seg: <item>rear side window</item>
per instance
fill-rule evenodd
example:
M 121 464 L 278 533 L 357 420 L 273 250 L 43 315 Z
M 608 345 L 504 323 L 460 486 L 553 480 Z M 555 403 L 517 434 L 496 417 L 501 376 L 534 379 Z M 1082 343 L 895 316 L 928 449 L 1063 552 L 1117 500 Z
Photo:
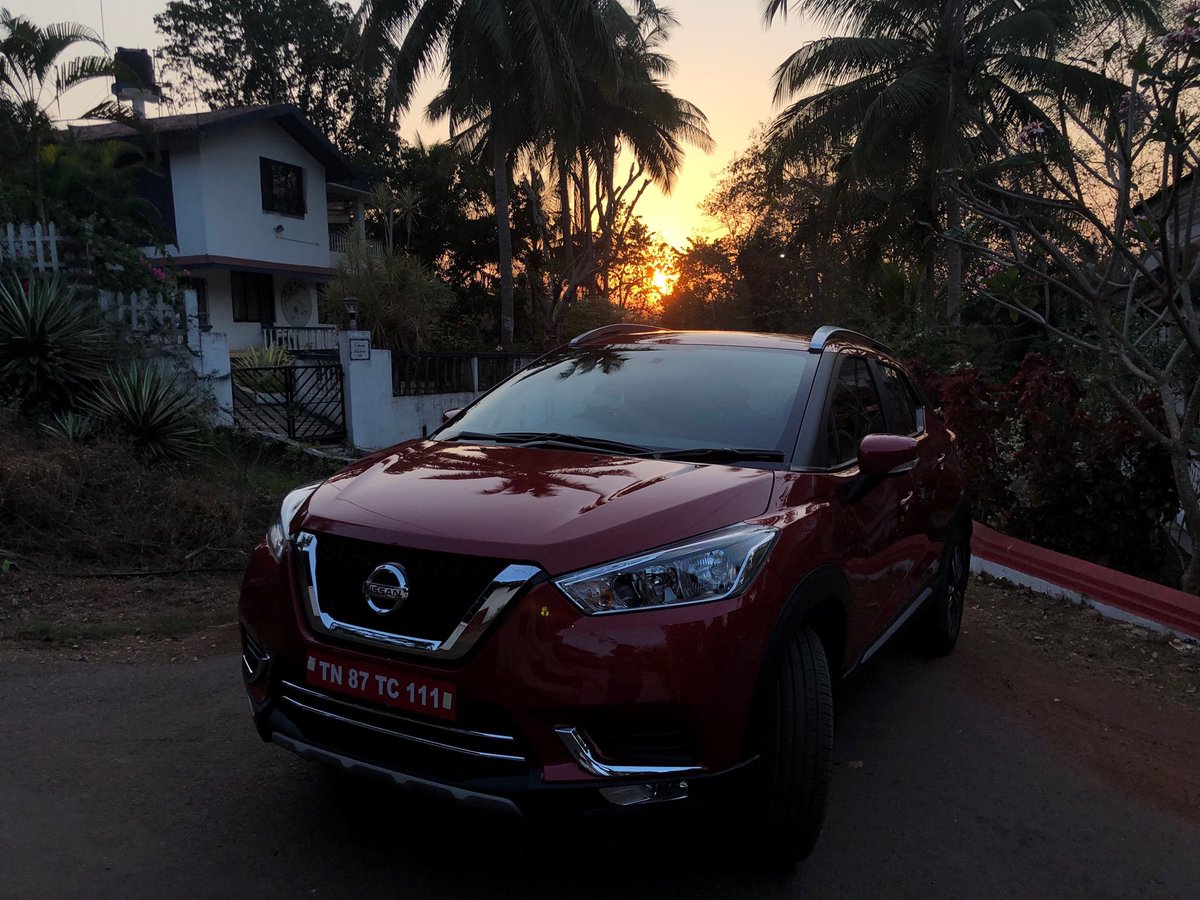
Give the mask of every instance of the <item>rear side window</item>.
M 857 356 L 844 356 L 841 360 L 826 421 L 826 462 L 829 467 L 836 468 L 851 462 L 857 458 L 858 444 L 868 434 L 886 431 L 880 397 L 866 360 Z
M 890 364 L 880 364 L 886 390 L 890 397 L 894 419 L 894 431 L 899 434 L 912 436 L 922 432 L 923 426 L 920 405 L 907 378 Z

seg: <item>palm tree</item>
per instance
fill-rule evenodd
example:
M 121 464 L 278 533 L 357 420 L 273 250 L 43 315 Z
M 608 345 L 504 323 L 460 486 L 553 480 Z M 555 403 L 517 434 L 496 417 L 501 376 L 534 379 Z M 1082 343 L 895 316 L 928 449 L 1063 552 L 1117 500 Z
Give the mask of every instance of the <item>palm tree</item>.
M 1160 0 L 989 0 L 766 0 L 763 13 L 768 23 L 794 9 L 845 35 L 820 38 L 803 45 L 776 69 L 775 101 L 791 102 L 775 120 L 770 131 L 771 147 L 781 160 L 838 155 L 842 187 L 890 186 L 899 193 L 923 198 L 912 212 L 936 233 L 960 228 L 960 210 L 945 188 L 945 174 L 992 158 L 1003 143 L 1000 136 L 1033 119 L 1046 119 L 1037 96 L 1065 97 L 1088 118 L 1096 117 L 1122 89 L 1092 68 L 1058 56 L 1088 32 L 1121 20 L 1154 27 Z M 947 318 L 958 320 L 962 280 L 961 246 L 951 240 L 944 248 L 947 271 Z M 932 310 L 932 280 L 938 245 L 929 239 L 924 263 L 923 284 L 927 312 Z
M 606 0 L 364 0 L 360 13 L 366 46 L 383 53 L 388 67 L 390 101 L 394 110 L 406 110 L 419 77 L 428 72 L 441 55 L 447 86 L 428 110 L 432 119 L 448 115 L 454 133 L 487 120 L 487 143 L 494 171 L 501 296 L 501 343 L 507 350 L 513 343 L 513 269 L 509 193 L 510 169 L 514 152 L 530 131 L 544 131 L 553 122 L 578 120 L 583 101 L 576 73 L 580 45 L 586 45 L 590 63 L 601 64 L 611 55 L 602 9 Z
M 103 40 L 91 29 L 79 24 L 63 22 L 40 27 L 24 16 L 15 16 L 5 8 L 0 8 L 0 98 L 11 104 L 20 127 L 30 140 L 35 172 L 35 188 L 40 218 L 45 218 L 41 181 L 41 147 L 52 127 L 49 109 L 58 104 L 63 94 L 71 88 L 88 80 L 113 75 L 113 62 L 106 56 L 81 56 L 64 63 L 59 60 L 67 50 L 81 44 L 107 50 Z
M 670 11 L 657 6 L 652 0 L 640 0 L 636 14 L 631 15 L 618 3 L 605 9 L 616 41 L 617 79 L 606 78 L 585 69 L 580 74 L 585 112 L 573 132 L 558 128 L 554 137 L 563 223 L 560 227 L 565 248 L 572 245 L 568 172 L 579 186 L 583 237 L 589 250 L 592 239 L 592 168 L 596 170 L 600 214 L 599 233 L 602 241 L 609 245 L 598 252 L 602 280 L 606 279 L 606 262 L 613 240 L 620 203 L 616 183 L 616 162 L 623 149 L 629 151 L 645 176 L 665 192 L 669 192 L 682 162 L 685 142 L 708 153 L 714 146 L 704 113 L 695 105 L 671 92 L 664 80 L 673 72 L 674 62 L 660 50 L 678 22 Z

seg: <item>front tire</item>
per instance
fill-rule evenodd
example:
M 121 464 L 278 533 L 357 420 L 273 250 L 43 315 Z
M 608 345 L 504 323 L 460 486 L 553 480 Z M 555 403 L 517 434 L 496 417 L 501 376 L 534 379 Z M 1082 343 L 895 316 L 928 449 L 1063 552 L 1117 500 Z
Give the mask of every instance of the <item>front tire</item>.
M 831 773 L 834 725 L 832 685 L 826 654 L 820 638 L 810 629 L 802 628 L 788 642 L 768 692 L 761 755 L 762 773 L 752 830 L 756 852 L 774 866 L 791 866 L 811 854 L 822 828 Z

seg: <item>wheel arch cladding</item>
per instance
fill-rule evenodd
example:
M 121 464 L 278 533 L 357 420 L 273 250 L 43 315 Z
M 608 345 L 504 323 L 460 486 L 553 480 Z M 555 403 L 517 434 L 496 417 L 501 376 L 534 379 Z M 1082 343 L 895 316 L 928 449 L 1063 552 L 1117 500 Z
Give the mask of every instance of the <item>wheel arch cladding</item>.
M 807 574 L 792 591 L 773 628 L 758 674 L 746 738 L 749 749 L 762 718 L 767 691 L 772 675 L 780 663 L 790 637 L 800 627 L 809 627 L 818 635 L 825 651 L 834 690 L 835 704 L 845 659 L 848 623 L 846 605 L 849 594 L 849 583 L 845 574 L 834 565 L 823 565 Z

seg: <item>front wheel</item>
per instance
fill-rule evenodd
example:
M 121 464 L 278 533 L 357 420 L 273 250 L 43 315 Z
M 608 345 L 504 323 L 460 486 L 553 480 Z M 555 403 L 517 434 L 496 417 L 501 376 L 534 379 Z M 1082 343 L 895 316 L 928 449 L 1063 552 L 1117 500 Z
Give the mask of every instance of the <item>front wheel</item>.
M 939 656 L 949 654 L 956 645 L 961 629 L 970 564 L 970 535 L 965 530 L 957 529 L 948 538 L 943 552 L 942 563 L 931 605 L 922 624 L 921 644 L 924 650 L 931 655 Z
M 806 858 L 811 852 L 822 829 L 831 772 L 834 724 L 831 676 L 821 639 L 810 629 L 802 628 L 789 641 L 769 689 L 761 750 L 761 776 L 751 809 L 753 852 L 773 866 L 788 866 Z

